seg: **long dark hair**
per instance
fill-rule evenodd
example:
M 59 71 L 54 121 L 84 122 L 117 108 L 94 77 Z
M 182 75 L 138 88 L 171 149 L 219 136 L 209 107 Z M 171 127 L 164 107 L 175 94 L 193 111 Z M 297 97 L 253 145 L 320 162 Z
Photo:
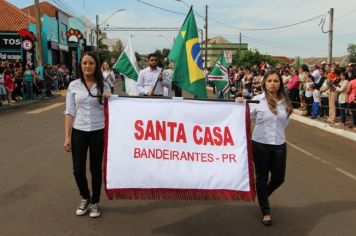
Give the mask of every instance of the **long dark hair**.
M 79 73 L 79 77 L 82 82 L 86 87 L 90 96 L 94 97 L 98 97 L 98 102 L 103 105 L 102 100 L 102 96 L 104 89 L 104 81 L 100 66 L 99 60 L 97 56 L 94 52 L 87 51 L 82 54 L 79 65 L 80 66 Z M 82 68 L 81 64 L 84 56 L 89 56 L 93 58 L 96 64 L 95 68 L 94 77 L 97 86 L 98 92 L 98 93 L 96 96 L 92 95 L 84 79 L 83 74 Z
M 261 84 L 262 88 L 262 89 L 265 93 L 268 105 L 269 108 L 272 113 L 277 114 L 277 104 L 275 100 L 271 98 L 270 97 L 267 91 L 265 82 L 269 76 L 274 74 L 277 75 L 280 83 L 280 86 L 277 92 L 277 96 L 282 99 L 284 100 L 286 106 L 286 110 L 288 114 L 289 117 L 293 111 L 293 108 L 290 100 L 286 93 L 283 85 L 283 81 L 281 77 L 275 70 L 270 70 L 272 71 L 267 72 L 264 77 Z

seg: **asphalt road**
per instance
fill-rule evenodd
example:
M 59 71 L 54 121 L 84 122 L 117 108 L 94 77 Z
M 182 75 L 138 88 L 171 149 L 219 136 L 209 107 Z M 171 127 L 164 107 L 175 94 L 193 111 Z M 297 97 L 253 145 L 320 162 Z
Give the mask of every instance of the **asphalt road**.
M 252 203 L 227 201 L 152 201 L 108 200 L 103 190 L 101 203 L 102 217 L 92 220 L 88 215 L 81 217 L 75 216 L 75 210 L 81 199 L 77 190 L 72 173 L 71 155 L 63 151 L 63 122 L 64 98 L 60 97 L 43 103 L 11 111 L 1 111 L 0 119 L 0 235 L 172 235 L 356 235 L 356 147 L 354 142 L 291 120 L 287 129 L 288 153 L 286 183 L 271 196 L 272 214 L 274 218 L 274 225 L 268 229 L 260 223 L 260 213 L 256 202 Z

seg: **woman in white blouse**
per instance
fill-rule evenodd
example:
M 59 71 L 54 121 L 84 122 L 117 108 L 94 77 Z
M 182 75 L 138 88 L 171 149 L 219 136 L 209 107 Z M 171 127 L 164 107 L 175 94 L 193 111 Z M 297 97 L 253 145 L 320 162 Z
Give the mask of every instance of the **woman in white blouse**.
M 254 97 L 253 100 L 257 100 L 261 102 L 250 104 L 250 115 L 257 118 L 252 137 L 252 143 L 254 160 L 256 177 L 256 188 L 259 205 L 263 216 L 262 223 L 267 226 L 272 226 L 272 221 L 268 197 L 284 182 L 286 165 L 286 156 L 287 152 L 286 148 L 285 129 L 288 123 L 288 118 L 293 111 L 293 107 L 284 89 L 283 83 L 282 79 L 276 71 L 270 71 L 263 76 L 262 87 L 263 93 Z M 241 102 L 241 98 L 237 101 Z
M 109 64 L 107 63 L 109 62 L 104 61 L 101 68 L 104 80 L 106 82 L 110 85 L 111 91 L 111 93 L 114 93 L 115 74 L 114 73 L 111 69 Z
M 80 67 L 79 74 L 80 78 L 71 82 L 68 88 L 66 99 L 65 124 L 65 137 L 64 146 L 65 150 L 72 153 L 74 175 L 82 200 L 80 205 L 76 210 L 76 215 L 83 215 L 90 209 L 90 217 L 100 217 L 99 205 L 102 179 L 102 161 L 104 146 L 104 119 L 103 98 L 107 98 L 111 95 L 109 85 L 103 81 L 103 77 L 98 60 L 95 54 L 90 52 L 85 52 L 80 61 Z M 90 170 L 92 177 L 92 196 L 90 195 L 86 175 L 86 161 L 88 149 L 90 154 Z

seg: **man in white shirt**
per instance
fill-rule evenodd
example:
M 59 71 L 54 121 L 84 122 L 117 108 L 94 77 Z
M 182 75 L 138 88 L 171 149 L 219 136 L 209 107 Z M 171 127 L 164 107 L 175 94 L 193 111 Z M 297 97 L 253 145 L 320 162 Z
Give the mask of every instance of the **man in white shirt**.
M 165 77 L 163 77 L 161 68 L 157 66 L 158 62 L 158 57 L 154 54 L 149 54 L 148 57 L 148 62 L 149 66 L 139 72 L 138 78 L 136 86 L 140 94 L 140 95 L 147 96 L 163 96 L 164 92 L 163 86 L 164 87 L 169 88 L 169 78 Z
M 315 83 L 319 83 L 319 81 L 321 77 L 319 69 L 319 66 L 315 64 L 312 66 L 312 76 L 314 77 L 314 81 Z

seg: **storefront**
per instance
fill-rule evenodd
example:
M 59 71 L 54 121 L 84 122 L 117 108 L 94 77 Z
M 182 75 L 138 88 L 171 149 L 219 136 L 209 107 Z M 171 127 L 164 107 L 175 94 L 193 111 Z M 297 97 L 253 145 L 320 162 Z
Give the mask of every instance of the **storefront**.
M 34 57 L 34 49 L 33 42 L 34 38 L 28 30 L 24 29 L 20 31 L 25 34 L 21 35 L 20 36 L 19 32 L 0 32 L 0 61 L 7 61 L 11 62 L 20 61 L 23 65 L 27 64 L 34 65 L 35 58 Z

